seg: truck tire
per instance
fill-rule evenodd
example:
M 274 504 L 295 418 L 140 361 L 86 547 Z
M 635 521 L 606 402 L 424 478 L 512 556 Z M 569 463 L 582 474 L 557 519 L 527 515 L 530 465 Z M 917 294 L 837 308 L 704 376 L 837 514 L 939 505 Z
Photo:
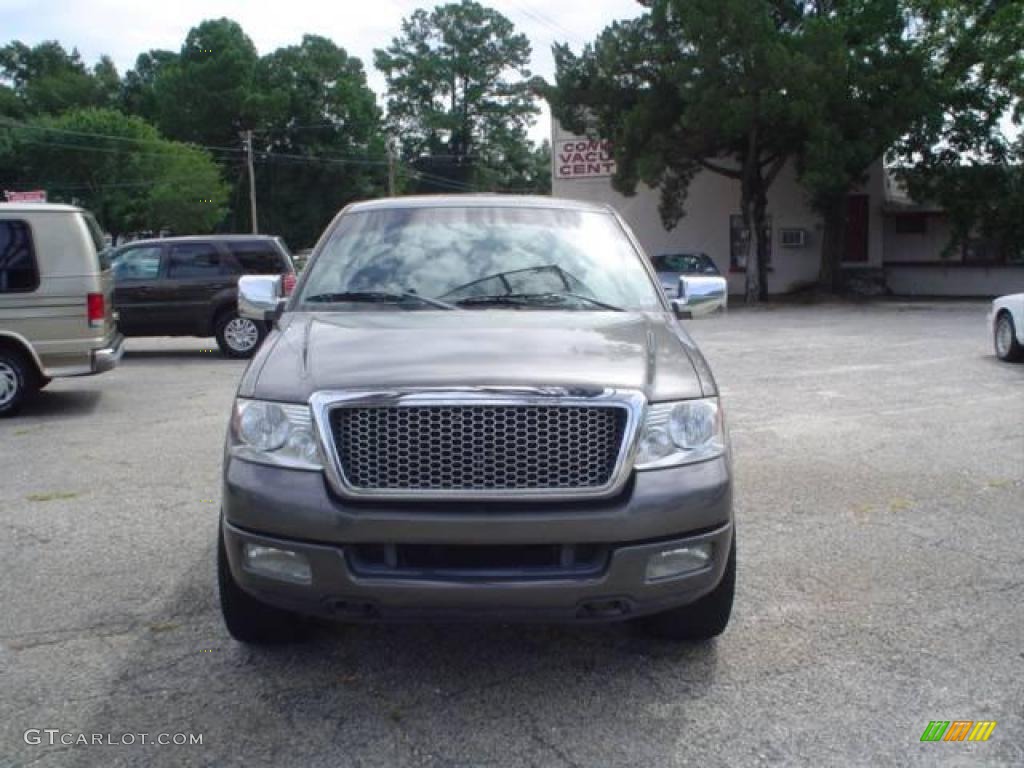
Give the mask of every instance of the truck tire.
M 258 349 L 267 333 L 266 324 L 247 318 L 240 317 L 235 310 L 227 310 L 217 316 L 214 329 L 218 345 L 225 356 L 234 359 L 247 359 L 252 357 Z
M 7 417 L 15 415 L 24 403 L 37 390 L 36 379 L 36 372 L 23 354 L 18 351 L 7 348 L 0 348 L 0 418 Z
M 223 618 L 228 631 L 235 640 L 245 644 L 264 645 L 287 643 L 304 639 L 308 627 L 301 617 L 261 602 L 247 593 L 238 586 L 231 573 L 226 553 L 222 531 L 218 536 L 218 554 L 217 563 L 219 594 Z
M 1024 359 L 1024 348 L 1017 339 L 1016 330 L 1012 317 L 1008 311 L 1003 310 L 996 318 L 994 332 L 994 344 L 996 355 L 1000 360 L 1012 362 Z
M 681 607 L 635 620 L 641 629 L 647 633 L 663 639 L 694 642 L 707 641 L 721 634 L 729 623 L 734 598 L 736 569 L 736 540 L 734 534 L 723 577 L 715 589 L 695 602 Z

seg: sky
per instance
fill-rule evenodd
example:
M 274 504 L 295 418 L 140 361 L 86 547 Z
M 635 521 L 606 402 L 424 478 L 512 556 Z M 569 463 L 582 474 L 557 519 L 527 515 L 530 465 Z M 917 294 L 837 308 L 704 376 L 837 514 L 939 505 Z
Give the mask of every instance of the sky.
M 314 0 L 248 0 L 166 0 L 162 3 L 151 0 L 0 0 L 0 45 L 15 39 L 30 44 L 56 39 L 69 49 L 76 47 L 90 66 L 103 54 L 111 56 L 121 74 L 132 67 L 138 53 L 151 49 L 179 50 L 189 29 L 205 19 L 225 16 L 239 22 L 262 55 L 282 46 L 298 43 L 306 32 L 325 36 L 363 61 L 371 86 L 381 99 L 385 81 L 372 65 L 374 48 L 386 47 L 400 30 L 401 20 L 419 7 L 433 7 L 431 0 L 339 0 L 333 3 Z M 484 5 L 495 8 L 511 19 L 519 31 L 528 35 L 533 47 L 532 73 L 551 79 L 555 70 L 550 48 L 554 42 L 566 42 L 577 51 L 614 20 L 638 16 L 644 9 L 634 0 L 481 0 Z M 550 136 L 550 119 L 546 109 L 530 133 L 535 142 Z

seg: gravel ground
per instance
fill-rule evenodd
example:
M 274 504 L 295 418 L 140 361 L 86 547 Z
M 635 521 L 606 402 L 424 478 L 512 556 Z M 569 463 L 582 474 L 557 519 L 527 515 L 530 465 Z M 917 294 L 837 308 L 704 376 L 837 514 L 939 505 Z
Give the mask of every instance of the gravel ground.
M 120 369 L 99 378 L 57 381 L 20 417 L 0 424 L 0 765 L 608 766 L 867 765 L 1024 765 L 1024 365 L 999 364 L 991 354 L 981 303 L 772 308 L 743 311 L 690 324 L 722 385 L 736 453 L 739 580 L 734 623 L 718 642 L 695 648 L 651 641 L 623 627 L 457 625 L 324 627 L 304 646 L 251 650 L 232 642 L 222 627 L 214 589 L 214 549 L 223 431 L 242 363 L 222 360 L 207 340 L 133 340 Z M 26 729 L 56 729 L 73 734 L 202 734 L 202 746 L 94 745 L 26 744 Z M 997 720 L 987 743 L 920 743 L 929 720 Z

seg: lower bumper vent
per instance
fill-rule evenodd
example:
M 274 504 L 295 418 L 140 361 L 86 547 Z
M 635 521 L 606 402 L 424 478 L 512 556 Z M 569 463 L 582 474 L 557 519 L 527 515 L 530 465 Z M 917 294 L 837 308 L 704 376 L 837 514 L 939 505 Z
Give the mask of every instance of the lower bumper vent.
M 593 544 L 565 545 L 403 545 L 365 544 L 348 547 L 350 566 L 357 575 L 382 577 L 449 579 L 520 579 L 583 576 L 601 572 L 607 563 L 608 546 Z

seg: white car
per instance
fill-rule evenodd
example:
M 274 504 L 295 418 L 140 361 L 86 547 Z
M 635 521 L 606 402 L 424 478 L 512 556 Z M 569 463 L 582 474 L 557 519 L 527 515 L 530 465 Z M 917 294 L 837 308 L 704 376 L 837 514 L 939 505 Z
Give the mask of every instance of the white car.
M 998 358 L 1005 361 L 1013 361 L 1024 360 L 1024 293 L 1019 293 L 998 298 L 993 303 L 991 312 L 989 316 L 989 324 L 993 335 L 995 351 Z

